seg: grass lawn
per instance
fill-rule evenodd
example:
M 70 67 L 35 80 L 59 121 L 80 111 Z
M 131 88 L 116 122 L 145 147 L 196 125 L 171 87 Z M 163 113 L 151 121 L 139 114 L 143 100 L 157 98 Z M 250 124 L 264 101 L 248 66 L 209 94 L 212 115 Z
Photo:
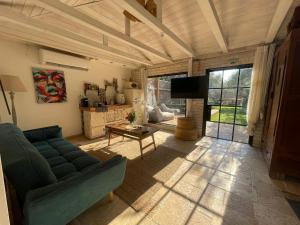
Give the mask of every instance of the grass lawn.
M 229 123 L 233 123 L 234 121 L 234 115 L 235 107 L 226 106 L 222 106 L 221 113 L 220 122 Z M 246 114 L 246 109 L 238 108 L 237 107 L 236 116 L 236 124 L 247 125 Z M 212 106 L 212 110 L 216 111 L 218 111 L 211 116 L 211 121 L 216 121 L 216 123 L 219 119 L 219 106 Z

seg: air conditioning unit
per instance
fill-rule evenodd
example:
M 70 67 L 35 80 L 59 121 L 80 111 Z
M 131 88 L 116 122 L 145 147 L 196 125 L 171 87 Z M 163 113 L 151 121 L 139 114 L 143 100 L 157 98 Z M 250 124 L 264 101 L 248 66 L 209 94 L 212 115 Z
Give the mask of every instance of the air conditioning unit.
M 79 57 L 65 54 L 53 51 L 42 49 L 39 50 L 40 58 L 40 62 L 41 64 L 45 64 L 59 66 L 76 69 L 87 70 L 88 70 L 89 66 L 89 60 L 84 58 Z

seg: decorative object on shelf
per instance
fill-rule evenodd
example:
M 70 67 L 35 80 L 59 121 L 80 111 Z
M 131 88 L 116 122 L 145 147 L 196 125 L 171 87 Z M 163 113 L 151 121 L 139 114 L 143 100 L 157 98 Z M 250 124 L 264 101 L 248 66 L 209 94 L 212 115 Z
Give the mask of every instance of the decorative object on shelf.
M 119 92 L 118 89 L 119 88 L 118 83 L 118 79 L 117 78 L 113 78 L 113 81 L 112 86 L 114 86 L 117 93 Z
M 117 104 L 125 104 L 125 94 L 121 93 L 118 93 L 116 96 L 116 100 Z
M 116 93 L 114 86 L 106 86 L 106 93 L 105 91 L 106 97 L 106 101 L 108 105 L 113 105 L 114 103 L 114 101 Z
M 135 122 L 136 116 L 136 115 L 134 111 L 133 111 L 129 113 L 128 114 L 126 118 L 130 123 L 131 124 L 133 124 L 134 120 Z
M 85 95 L 81 95 L 80 98 L 80 107 L 88 107 L 89 106 L 88 99 Z
M 64 72 L 59 70 L 55 70 L 36 68 L 32 68 L 32 72 L 33 76 L 37 103 L 41 104 L 42 103 L 57 103 L 66 102 L 67 100 L 66 87 L 65 83 Z
M 130 81 L 126 81 L 124 85 L 124 88 L 133 89 L 137 89 L 138 87 L 138 86 L 137 82 Z
M 3 91 L 4 94 L 4 91 L 9 91 L 10 96 L 11 100 L 12 108 L 11 107 L 12 115 L 12 119 L 14 124 L 17 125 L 17 116 L 14 103 L 14 98 L 15 92 L 25 92 L 27 91 L 25 87 L 21 81 L 19 77 L 10 75 L 1 75 L 0 78 L 1 84 L 1 88 Z M 9 111 L 9 108 L 8 109 Z
M 105 89 L 101 88 L 99 90 L 99 101 L 104 104 L 106 100 L 105 91 Z
M 91 90 L 99 92 L 99 88 L 100 89 L 98 85 L 97 84 L 89 83 L 84 83 L 84 94 L 85 92 L 85 95 L 87 90 Z
M 113 105 L 115 102 L 115 98 L 117 91 L 118 87 L 118 83 L 116 77 L 115 79 L 114 77 L 112 82 L 110 82 L 106 80 L 105 81 L 105 85 L 106 103 L 109 105 Z

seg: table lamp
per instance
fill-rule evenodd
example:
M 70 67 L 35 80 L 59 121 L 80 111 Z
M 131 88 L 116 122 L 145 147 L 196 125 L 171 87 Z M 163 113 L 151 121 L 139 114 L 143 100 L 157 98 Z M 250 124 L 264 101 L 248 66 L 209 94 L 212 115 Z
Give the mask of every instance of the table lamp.
M 26 92 L 26 88 L 25 87 L 21 81 L 19 77 L 11 75 L 0 75 L 0 83 L 2 91 L 9 91 L 12 106 L 11 110 L 12 114 L 12 119 L 14 124 L 17 125 L 17 117 L 14 102 L 14 98 L 15 92 Z M 5 95 L 4 96 L 5 98 Z

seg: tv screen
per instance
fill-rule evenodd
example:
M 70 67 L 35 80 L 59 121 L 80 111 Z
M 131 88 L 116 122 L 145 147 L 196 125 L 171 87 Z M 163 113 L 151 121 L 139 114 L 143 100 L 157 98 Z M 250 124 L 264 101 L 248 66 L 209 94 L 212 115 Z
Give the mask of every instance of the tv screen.
M 191 77 L 177 78 L 171 79 L 171 98 L 189 98 L 193 99 L 194 98 L 204 98 L 207 91 L 205 87 L 206 87 L 206 76 L 193 76 L 195 77 Z

